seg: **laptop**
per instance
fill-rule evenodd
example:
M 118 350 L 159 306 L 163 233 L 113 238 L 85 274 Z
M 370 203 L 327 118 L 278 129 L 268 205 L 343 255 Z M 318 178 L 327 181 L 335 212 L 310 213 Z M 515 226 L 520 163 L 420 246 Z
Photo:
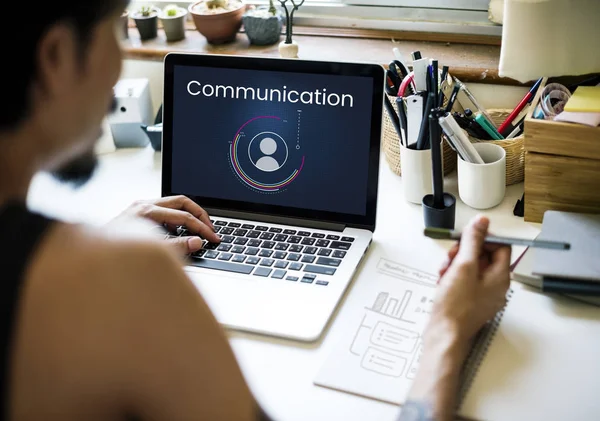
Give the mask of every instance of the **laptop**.
M 227 328 L 309 342 L 320 338 L 354 275 L 371 242 L 376 220 L 384 80 L 384 68 L 378 65 L 289 59 L 170 53 L 165 58 L 162 161 L 162 196 L 186 195 L 207 210 L 222 241 L 218 244 L 205 243 L 204 249 L 188 257 L 185 268 L 220 323 Z M 176 235 L 188 235 L 184 228 Z

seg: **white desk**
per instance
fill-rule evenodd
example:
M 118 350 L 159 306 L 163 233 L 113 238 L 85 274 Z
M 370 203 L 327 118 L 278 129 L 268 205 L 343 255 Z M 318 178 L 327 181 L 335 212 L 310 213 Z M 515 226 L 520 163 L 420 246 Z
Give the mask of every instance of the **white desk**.
M 279 421 L 301 421 L 368 420 L 393 421 L 399 410 L 395 406 L 319 387 L 313 385 L 313 379 L 332 348 L 344 332 L 344 321 L 355 310 L 363 291 L 369 290 L 369 273 L 359 272 L 322 340 L 314 344 L 303 344 L 231 331 L 231 343 L 246 377 L 258 400 Z M 160 155 L 149 148 L 143 149 L 120 150 L 102 157 L 99 169 L 92 181 L 78 191 L 58 184 L 46 174 L 38 175 L 32 184 L 28 204 L 33 208 L 68 220 L 102 224 L 114 217 L 135 200 L 160 197 Z M 423 220 L 420 206 L 407 203 L 403 200 L 401 178 L 392 173 L 382 155 L 377 226 L 371 255 L 377 248 L 383 247 L 396 253 L 400 262 L 428 264 L 435 273 L 445 254 L 446 243 L 437 243 L 422 236 Z M 523 184 L 508 187 L 504 202 L 494 209 L 482 212 L 491 218 L 491 230 L 497 234 L 534 238 L 539 232 L 540 224 L 529 224 L 512 214 L 513 207 L 522 194 Z M 457 201 L 456 228 L 460 229 L 477 212 Z M 446 179 L 446 190 L 458 197 L 455 173 Z M 523 248 L 513 248 L 515 257 Z

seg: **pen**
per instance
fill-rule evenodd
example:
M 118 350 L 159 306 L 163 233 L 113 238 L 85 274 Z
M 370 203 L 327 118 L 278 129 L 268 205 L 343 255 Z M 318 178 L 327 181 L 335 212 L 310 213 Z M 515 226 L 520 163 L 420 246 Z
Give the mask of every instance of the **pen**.
M 441 139 L 440 126 L 438 122 L 439 114 L 439 109 L 435 109 L 428 117 L 429 125 L 429 132 L 431 148 L 432 162 L 433 194 L 433 207 L 439 209 L 444 209 L 444 201 L 443 197 L 444 193 L 443 188 L 443 166 L 441 152 Z
M 405 137 L 403 139 L 405 147 L 408 147 L 408 139 L 406 138 L 408 129 L 407 122 L 407 118 L 403 97 L 396 97 L 396 103 L 398 112 L 399 122 L 400 127 L 403 132 Z
M 486 243 L 532 247 L 563 250 L 570 250 L 570 243 L 542 240 L 530 240 L 518 238 L 496 236 L 492 235 L 488 235 L 484 238 Z M 461 237 L 461 233 L 455 230 L 436 228 L 425 228 L 424 235 L 432 239 L 447 240 L 456 240 L 460 241 Z
M 516 118 L 526 105 L 530 103 L 533 99 L 537 90 L 542 82 L 542 78 L 540 78 L 526 94 L 515 108 L 501 125 L 498 130 L 499 133 L 504 134 L 507 128 L 514 119 Z
M 435 100 L 435 96 L 433 92 L 430 92 L 427 96 L 427 98 L 424 110 L 425 110 L 425 117 L 421 120 L 421 124 L 416 148 L 418 150 L 424 150 L 428 148 L 426 148 L 428 137 L 428 130 L 429 126 L 427 117 L 433 108 L 433 104 Z
M 443 104 L 443 100 L 444 96 L 443 92 L 443 88 L 442 84 L 446 81 L 449 69 L 449 66 L 443 66 L 442 71 L 440 82 L 440 90 L 438 96 L 438 100 L 437 107 L 441 107 Z
M 435 103 L 431 106 L 437 109 L 438 105 L 438 84 L 439 80 L 438 79 L 439 75 L 438 66 L 438 60 L 435 59 L 431 61 L 432 79 L 432 86 L 431 88 L 434 93 Z
M 513 139 L 513 138 L 518 136 L 522 131 L 522 124 L 523 126 L 522 122 L 520 125 L 516 126 L 514 130 L 505 138 L 508 139 Z
M 451 112 L 452 109 L 456 100 L 458 94 L 460 90 L 460 86 L 459 84 L 455 84 L 454 86 L 448 102 L 445 109 L 445 112 Z
M 402 132 L 400 127 L 400 123 L 398 115 L 394 109 L 387 95 L 384 95 L 384 102 L 387 113 L 388 112 L 390 119 L 391 120 L 395 130 L 399 137 L 399 140 L 402 145 L 403 142 L 403 137 Z

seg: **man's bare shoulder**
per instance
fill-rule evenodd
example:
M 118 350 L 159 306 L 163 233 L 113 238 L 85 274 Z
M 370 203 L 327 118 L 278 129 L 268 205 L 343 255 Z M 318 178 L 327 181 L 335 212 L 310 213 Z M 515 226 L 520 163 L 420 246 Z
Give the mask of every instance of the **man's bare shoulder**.
M 83 280 L 87 282 L 108 282 L 125 279 L 134 280 L 133 277 L 155 278 L 169 271 L 179 270 L 181 260 L 161 237 L 144 224 L 140 225 L 141 229 L 128 229 L 125 225 L 112 227 L 100 228 L 82 225 L 59 223 L 48 233 L 31 262 L 29 276 L 32 281 L 41 278 L 48 282 L 79 282 Z

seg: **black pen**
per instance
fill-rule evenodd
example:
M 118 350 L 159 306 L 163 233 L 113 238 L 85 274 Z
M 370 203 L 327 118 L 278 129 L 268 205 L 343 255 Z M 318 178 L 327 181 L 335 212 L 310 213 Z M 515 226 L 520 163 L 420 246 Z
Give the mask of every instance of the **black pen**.
M 426 100 L 424 111 L 424 116 L 421 121 L 421 124 L 418 137 L 416 149 L 419 150 L 423 150 L 427 149 L 427 141 L 429 137 L 429 129 L 428 118 L 427 118 L 433 107 L 433 103 L 435 102 L 435 94 L 430 90 Z M 431 77 L 426 80 L 431 81 Z
M 438 79 L 439 75 L 438 66 L 438 60 L 435 60 L 435 59 L 431 61 L 432 77 L 432 84 L 431 89 L 434 93 L 435 102 L 432 106 L 433 108 L 437 108 L 438 106 L 438 101 L 437 103 L 438 95 Z
M 435 109 L 428 117 L 430 130 L 429 131 L 431 148 L 432 160 L 433 193 L 433 208 L 442 209 L 444 208 L 443 173 L 443 166 L 441 154 L 441 129 L 438 120 L 440 114 L 439 109 Z
M 451 112 L 451 111 L 456 100 L 458 94 L 461 88 L 459 84 L 456 83 L 454 86 L 447 105 L 445 109 L 445 112 Z
M 446 81 L 449 69 L 449 66 L 443 66 L 442 71 L 442 73 L 440 83 L 440 88 L 439 92 L 438 97 L 437 107 L 442 107 L 443 103 L 444 94 L 443 91 L 443 83 Z
M 407 136 L 408 130 L 408 126 L 406 112 L 404 104 L 404 101 L 402 97 L 397 97 L 396 100 L 396 104 L 398 113 L 400 128 L 404 131 L 405 135 L 406 136 Z M 407 148 L 408 146 L 408 141 L 409 140 L 405 139 L 404 144 Z
M 400 123 L 398 115 L 394 109 L 387 95 L 384 95 L 384 102 L 386 110 L 387 111 L 393 126 L 399 138 L 400 144 L 404 144 L 402 132 L 400 128 Z

